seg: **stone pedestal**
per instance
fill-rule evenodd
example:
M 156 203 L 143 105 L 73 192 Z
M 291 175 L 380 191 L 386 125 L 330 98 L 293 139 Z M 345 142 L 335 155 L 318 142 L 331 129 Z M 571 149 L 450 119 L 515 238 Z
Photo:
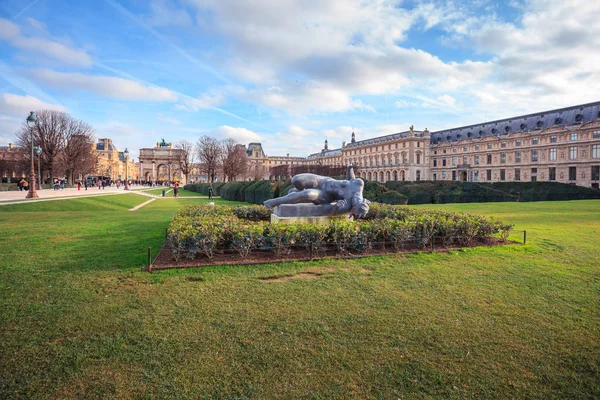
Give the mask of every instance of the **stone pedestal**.
M 334 206 L 330 205 L 297 204 L 292 205 L 287 204 L 274 207 L 271 217 L 271 223 L 287 223 L 302 222 L 320 225 L 327 225 L 334 221 L 349 221 L 353 219 L 350 214 L 337 215 L 333 216 L 332 214 Z

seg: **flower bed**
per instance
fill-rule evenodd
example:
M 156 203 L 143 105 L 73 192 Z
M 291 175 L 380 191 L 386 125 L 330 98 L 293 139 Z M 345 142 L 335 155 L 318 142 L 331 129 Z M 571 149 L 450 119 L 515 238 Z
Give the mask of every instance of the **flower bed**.
M 506 240 L 513 226 L 480 216 L 474 215 L 425 210 L 417 210 L 404 207 L 373 203 L 366 218 L 355 222 L 337 221 L 327 226 L 303 223 L 287 224 L 270 224 L 270 210 L 262 206 L 242 206 L 238 207 L 199 205 L 185 206 L 175 215 L 167 230 L 167 240 L 159 258 L 162 264 L 181 263 L 203 265 L 226 263 L 228 258 L 235 263 L 313 258 L 327 256 L 349 256 L 369 254 L 394 253 L 402 251 L 429 249 L 435 246 L 452 247 L 466 247 L 478 244 L 488 244 Z

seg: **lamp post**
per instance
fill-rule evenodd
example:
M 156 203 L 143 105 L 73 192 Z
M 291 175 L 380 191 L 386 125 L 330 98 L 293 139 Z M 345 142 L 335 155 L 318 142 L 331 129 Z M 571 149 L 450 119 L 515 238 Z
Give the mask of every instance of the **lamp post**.
M 128 172 L 128 167 L 129 153 L 127 149 L 127 147 L 124 152 L 126 167 L 125 175 L 125 179 L 124 190 L 129 190 L 128 180 L 129 178 Z
M 42 189 L 42 185 L 41 166 L 41 154 L 42 150 L 40 146 L 36 146 L 35 149 L 35 151 L 38 156 L 38 190 L 40 190 Z
M 37 198 L 39 197 L 36 191 L 35 186 L 36 179 L 35 178 L 34 155 L 34 146 L 33 129 L 37 124 L 38 120 L 34 112 L 32 110 L 26 120 L 29 128 L 30 128 L 31 138 L 31 171 L 29 185 L 29 190 L 25 198 Z

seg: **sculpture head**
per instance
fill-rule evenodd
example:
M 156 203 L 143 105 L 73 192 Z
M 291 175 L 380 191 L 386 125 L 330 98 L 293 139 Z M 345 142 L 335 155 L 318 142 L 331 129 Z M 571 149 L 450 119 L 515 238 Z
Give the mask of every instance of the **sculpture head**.
M 369 210 L 370 202 L 370 201 L 361 197 L 359 198 L 355 197 L 353 200 L 353 205 L 350 214 L 354 216 L 357 219 L 365 218 Z

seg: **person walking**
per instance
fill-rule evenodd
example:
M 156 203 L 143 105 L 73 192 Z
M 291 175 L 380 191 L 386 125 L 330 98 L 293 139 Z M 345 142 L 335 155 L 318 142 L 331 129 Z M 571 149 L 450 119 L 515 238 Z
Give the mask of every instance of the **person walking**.
M 78 181 L 77 190 L 79 191 L 81 188 L 81 183 L 82 182 Z
M 174 197 L 177 197 L 179 188 L 179 186 L 177 182 L 176 181 L 173 187 L 174 195 Z
M 84 185 L 86 192 L 88 188 L 88 185 L 87 178 L 84 182 Z

